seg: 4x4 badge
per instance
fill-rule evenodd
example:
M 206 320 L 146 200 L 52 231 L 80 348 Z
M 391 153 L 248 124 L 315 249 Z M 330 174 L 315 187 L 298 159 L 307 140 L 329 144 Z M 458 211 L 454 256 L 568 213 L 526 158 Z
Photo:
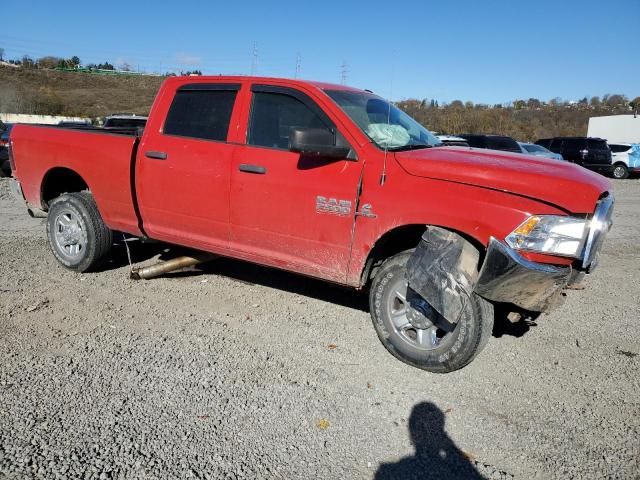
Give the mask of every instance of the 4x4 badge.
M 364 204 L 363 204 L 359 212 L 356 212 L 356 216 L 361 216 L 369 218 L 377 218 L 377 215 L 372 212 L 372 205 L 368 203 Z

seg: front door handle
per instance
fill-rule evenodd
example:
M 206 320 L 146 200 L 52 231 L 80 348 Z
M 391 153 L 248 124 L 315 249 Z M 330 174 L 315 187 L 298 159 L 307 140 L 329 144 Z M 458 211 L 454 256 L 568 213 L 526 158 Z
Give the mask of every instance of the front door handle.
M 265 174 L 266 172 L 266 168 L 261 166 L 249 164 L 240 164 L 238 169 L 242 172 L 250 173 L 255 174 Z
M 146 151 L 145 154 L 146 157 L 151 159 L 162 160 L 166 160 L 168 156 L 165 152 L 155 151 Z

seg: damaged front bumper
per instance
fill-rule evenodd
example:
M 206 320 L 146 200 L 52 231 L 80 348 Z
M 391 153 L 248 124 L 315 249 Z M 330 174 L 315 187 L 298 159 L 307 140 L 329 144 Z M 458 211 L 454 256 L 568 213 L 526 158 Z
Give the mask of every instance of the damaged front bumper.
M 511 303 L 527 310 L 544 312 L 549 310 L 558 303 L 562 292 L 575 277 L 573 269 L 569 266 L 559 266 L 536 263 L 527 260 L 515 251 L 496 239 L 491 237 L 487 252 L 474 289 L 475 293 L 491 301 L 507 303 Z

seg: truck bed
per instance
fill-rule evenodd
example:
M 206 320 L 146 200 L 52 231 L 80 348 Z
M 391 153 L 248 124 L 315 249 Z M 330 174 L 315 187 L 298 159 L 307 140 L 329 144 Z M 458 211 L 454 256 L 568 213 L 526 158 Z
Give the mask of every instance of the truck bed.
M 47 200 L 45 191 L 48 185 L 55 189 L 55 185 L 47 181 L 47 177 L 53 179 L 68 169 L 77 173 L 92 192 L 105 222 L 110 228 L 135 234 L 139 234 L 138 224 L 132 192 L 136 151 L 138 140 L 135 130 L 130 129 L 114 130 L 106 130 L 98 128 L 78 128 L 38 125 L 16 125 L 12 132 L 12 138 L 15 166 L 15 175 L 19 179 L 26 201 L 32 208 L 45 208 Z

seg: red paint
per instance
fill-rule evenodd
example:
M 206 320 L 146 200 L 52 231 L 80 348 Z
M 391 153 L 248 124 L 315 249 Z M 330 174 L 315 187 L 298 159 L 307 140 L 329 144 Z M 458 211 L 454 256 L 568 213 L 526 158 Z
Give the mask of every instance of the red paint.
M 179 77 L 166 80 L 158 94 L 136 154 L 134 193 L 129 186 L 134 139 L 130 137 L 18 124 L 12 132 L 17 175 L 29 204 L 40 207 L 42 182 L 49 169 L 62 166 L 78 173 L 92 190 L 106 224 L 114 229 L 140 235 L 133 199 L 137 196 L 143 228 L 149 237 L 278 267 L 358 287 L 367 257 L 377 240 L 391 229 L 405 225 L 437 225 L 456 230 L 486 246 L 491 236 L 501 240 L 531 214 L 587 214 L 593 212 L 597 198 L 611 187 L 605 178 L 571 164 L 524 155 L 451 147 L 386 154 L 386 184 L 380 185 L 384 156 L 322 90 L 347 87 L 292 80 L 239 77 Z M 332 120 L 357 153 L 358 161 L 343 160 L 302 169 L 298 153 L 245 145 L 253 82 L 299 89 L 312 98 Z M 177 88 L 185 83 L 240 83 L 226 143 L 163 135 L 161 128 Z M 316 196 L 348 200 L 355 206 L 359 176 L 364 180 L 359 205 L 371 204 L 375 218 L 316 213 Z M 237 167 L 244 162 L 266 167 L 266 175 L 253 175 L 240 172 Z M 529 254 L 527 259 L 548 263 L 567 264 L 569 260 L 555 256 Z M 145 158 L 144 152 L 151 150 L 167 152 L 168 160 L 160 161 Z

